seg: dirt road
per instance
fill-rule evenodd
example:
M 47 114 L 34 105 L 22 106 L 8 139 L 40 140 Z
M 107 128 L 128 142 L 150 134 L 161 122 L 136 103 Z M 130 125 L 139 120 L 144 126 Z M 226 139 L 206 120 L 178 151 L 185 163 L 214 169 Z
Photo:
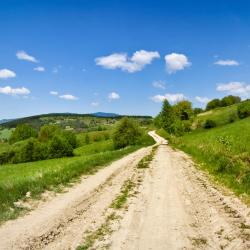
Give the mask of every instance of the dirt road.
M 92 249 L 99 249 L 103 247 L 113 249 L 192 249 L 250 249 L 250 210 L 237 199 L 232 196 L 226 196 L 207 179 L 205 175 L 195 168 L 190 158 L 181 152 L 172 150 L 166 143 L 164 139 L 151 132 L 159 147 L 155 152 L 154 158 L 148 168 L 140 169 L 136 167 L 139 161 L 151 152 L 152 147 L 143 148 L 111 164 L 94 175 L 84 179 L 78 184 L 52 199 L 42 203 L 33 211 L 21 218 L 6 223 L 0 227 L 0 249 L 74 249 L 78 246 L 86 243 L 86 236 L 105 226 L 107 215 L 111 210 L 110 205 L 119 196 L 122 187 L 127 180 L 135 181 L 133 195 L 129 196 L 125 207 L 115 211 L 119 216 L 111 222 L 110 229 L 105 231 L 100 231 L 96 234 L 92 233 Z

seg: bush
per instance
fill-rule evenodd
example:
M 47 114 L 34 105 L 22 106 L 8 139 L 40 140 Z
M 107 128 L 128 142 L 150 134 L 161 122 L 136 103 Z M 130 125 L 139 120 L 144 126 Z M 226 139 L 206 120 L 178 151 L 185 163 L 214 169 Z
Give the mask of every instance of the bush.
M 24 140 L 32 137 L 36 137 L 37 135 L 36 131 L 30 125 L 26 124 L 18 124 L 16 128 L 12 133 L 9 141 L 10 141 L 11 145 L 12 144 L 16 142 Z
M 247 117 L 250 116 L 250 100 L 247 100 L 239 104 L 237 110 L 239 118 L 242 119 Z
M 67 139 L 62 136 L 58 135 L 56 135 L 49 141 L 48 150 L 48 154 L 49 158 L 58 158 L 66 156 L 72 156 L 73 154 L 73 148 L 71 144 L 69 143 Z
M 214 99 L 212 100 L 207 103 L 206 109 L 207 111 L 218 107 L 221 107 L 221 101 L 218 99 Z
M 208 129 L 216 127 L 216 122 L 212 120 L 208 119 L 207 119 L 204 124 L 203 127 L 206 129 Z
M 138 125 L 133 120 L 126 117 L 120 120 L 114 132 L 113 137 L 114 147 L 117 148 L 121 148 L 125 147 L 129 145 L 133 145 L 137 144 L 142 134 L 140 130 Z
M 43 125 L 40 129 L 38 139 L 39 137 L 39 140 L 44 142 L 45 141 L 49 141 L 47 140 L 52 139 L 56 132 L 57 132 L 61 129 L 58 126 L 54 125 L 46 124 L 48 125 Z
M 14 157 L 15 153 L 13 150 L 6 150 L 8 151 L 4 151 L 0 153 L 0 164 L 5 164 L 11 162 L 13 157 Z

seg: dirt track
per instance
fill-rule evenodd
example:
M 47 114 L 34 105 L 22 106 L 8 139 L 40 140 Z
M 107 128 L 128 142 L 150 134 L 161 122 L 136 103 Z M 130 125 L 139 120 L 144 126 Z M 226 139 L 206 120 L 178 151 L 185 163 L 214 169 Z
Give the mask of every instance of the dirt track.
M 165 141 L 155 134 L 151 133 L 159 145 L 154 158 L 148 169 L 139 170 L 135 167 L 141 158 L 150 153 L 152 147 L 144 148 L 121 159 L 101 170 L 96 174 L 85 179 L 74 187 L 48 201 L 43 203 L 37 208 L 25 216 L 14 221 L 9 221 L 0 227 L 0 249 L 74 249 L 80 244 L 84 243 L 85 233 L 99 228 L 105 221 L 105 216 L 113 200 L 117 197 L 124 182 L 129 179 L 140 179 L 140 184 L 136 188 L 136 195 L 129 198 L 127 208 L 120 211 L 121 219 L 113 222 L 114 231 L 105 236 L 105 243 L 96 241 L 92 249 L 99 249 L 103 245 L 112 249 L 214 249 L 250 249 L 250 214 L 249 209 L 233 196 L 225 196 L 212 184 L 207 180 L 206 176 L 196 169 L 190 159 L 184 153 L 172 150 L 169 146 L 163 145 Z

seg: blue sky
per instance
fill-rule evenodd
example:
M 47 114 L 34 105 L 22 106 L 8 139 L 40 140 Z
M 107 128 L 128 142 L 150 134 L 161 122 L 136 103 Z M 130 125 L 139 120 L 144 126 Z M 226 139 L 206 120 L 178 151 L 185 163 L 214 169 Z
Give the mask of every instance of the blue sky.
M 101 111 L 123 114 L 155 115 L 159 112 L 162 99 L 167 98 L 173 103 L 184 98 L 191 100 L 195 106 L 204 106 L 209 99 L 230 94 L 240 95 L 243 99 L 250 96 L 250 1 L 212 1 L 158 1 L 109 1 L 82 1 L 47 0 L 39 1 L 1 1 L 0 16 L 0 101 L 1 105 L 0 118 L 11 118 L 51 112 L 68 112 L 85 113 Z

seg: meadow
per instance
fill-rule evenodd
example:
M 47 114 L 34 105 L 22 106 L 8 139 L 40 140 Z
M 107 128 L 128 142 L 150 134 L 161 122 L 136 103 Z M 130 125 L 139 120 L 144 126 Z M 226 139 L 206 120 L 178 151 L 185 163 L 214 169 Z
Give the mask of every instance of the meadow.
M 60 191 L 66 186 L 78 180 L 83 175 L 96 173 L 95 172 L 100 168 L 105 166 L 113 161 L 142 147 L 154 144 L 154 140 L 144 132 L 142 137 L 139 143 L 118 149 L 114 149 L 113 141 L 111 138 L 112 130 L 108 131 L 96 131 L 85 133 L 81 133 L 77 134 L 77 139 L 79 143 L 78 147 L 73 150 L 74 156 L 61 158 L 14 164 L 8 164 L 0 165 L 0 223 L 9 219 L 15 218 L 21 213 L 26 211 L 26 209 L 15 205 L 15 202 L 21 200 L 25 201 L 28 192 L 31 197 L 37 199 L 44 191 Z M 2 143 L 2 147 L 6 149 L 9 145 L 6 143 Z M 86 141 L 86 135 L 88 139 Z
M 216 180 L 222 183 L 233 190 L 236 194 L 241 195 L 246 194 L 249 198 L 250 192 L 250 118 L 236 121 L 233 123 L 207 130 L 198 130 L 188 133 L 181 137 L 170 137 L 171 144 L 191 155 L 199 164 L 202 169 L 207 171 L 214 176 Z M 223 120 L 222 115 L 219 119 Z M 162 131 L 159 133 L 163 135 Z

